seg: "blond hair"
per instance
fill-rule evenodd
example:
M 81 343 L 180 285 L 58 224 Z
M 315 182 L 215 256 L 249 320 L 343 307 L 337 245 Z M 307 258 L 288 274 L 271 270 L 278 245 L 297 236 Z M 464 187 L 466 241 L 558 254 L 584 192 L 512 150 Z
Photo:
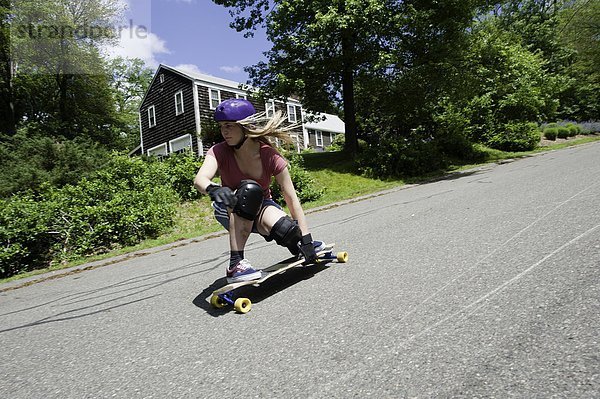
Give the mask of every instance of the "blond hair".
M 280 112 L 282 111 L 276 111 L 273 117 L 269 118 L 265 112 L 256 113 L 236 122 L 245 130 L 248 137 L 272 144 L 271 138 L 276 138 L 282 140 L 286 143 L 290 144 L 294 142 L 288 133 L 301 125 L 296 123 L 286 126 L 281 126 L 287 117 Z

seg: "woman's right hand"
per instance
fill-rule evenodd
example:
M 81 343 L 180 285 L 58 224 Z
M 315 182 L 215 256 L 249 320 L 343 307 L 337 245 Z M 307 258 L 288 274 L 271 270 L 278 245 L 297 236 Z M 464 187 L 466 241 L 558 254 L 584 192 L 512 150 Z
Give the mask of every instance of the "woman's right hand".
M 212 201 L 222 203 L 226 206 L 230 208 L 234 207 L 237 201 L 233 191 L 229 187 L 225 187 L 214 184 L 210 184 L 206 189 L 206 191 L 210 197 Z

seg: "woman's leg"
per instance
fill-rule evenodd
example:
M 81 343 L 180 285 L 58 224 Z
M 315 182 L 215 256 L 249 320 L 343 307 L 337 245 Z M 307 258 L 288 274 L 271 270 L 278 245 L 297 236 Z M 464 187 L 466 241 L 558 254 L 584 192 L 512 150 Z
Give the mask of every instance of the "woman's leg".
M 273 227 L 278 220 L 286 216 L 286 213 L 282 210 L 274 206 L 267 206 L 260 212 L 256 227 L 259 233 L 264 236 L 269 236 Z
M 230 247 L 231 251 L 243 251 L 252 230 L 253 225 L 253 221 L 243 218 L 229 211 L 229 223 Z

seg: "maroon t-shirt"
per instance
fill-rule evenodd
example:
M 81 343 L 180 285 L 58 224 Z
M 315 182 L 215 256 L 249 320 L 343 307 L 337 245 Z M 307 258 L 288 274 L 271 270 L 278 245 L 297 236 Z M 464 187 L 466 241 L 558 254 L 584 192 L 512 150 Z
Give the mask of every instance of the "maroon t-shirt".
M 226 142 L 222 142 L 210 148 L 206 155 L 216 158 L 221 179 L 222 185 L 230 188 L 233 190 L 237 189 L 242 180 L 256 180 L 258 184 L 262 187 L 264 199 L 271 199 L 271 192 L 269 187 L 271 182 L 271 177 L 275 176 L 282 172 L 287 166 L 287 161 L 279 154 L 277 150 L 265 143 L 260 142 L 260 156 L 263 168 L 263 173 L 260 179 L 257 180 L 243 173 L 239 168 L 234 156 L 234 149 L 228 146 Z

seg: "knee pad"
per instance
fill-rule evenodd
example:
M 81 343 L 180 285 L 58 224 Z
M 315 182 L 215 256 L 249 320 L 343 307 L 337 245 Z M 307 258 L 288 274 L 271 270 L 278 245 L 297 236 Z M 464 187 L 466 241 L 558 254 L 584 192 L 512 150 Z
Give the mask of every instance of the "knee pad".
M 270 234 L 267 238 L 268 241 L 275 240 L 277 244 L 288 248 L 292 254 L 296 255 L 299 253 L 298 242 L 302 239 L 302 234 L 297 222 L 293 220 L 288 216 L 284 216 L 277 221 L 271 230 Z
M 232 212 L 248 220 L 255 220 L 262 206 L 263 198 L 263 191 L 260 185 L 256 182 L 252 180 L 243 180 L 237 190 L 235 194 L 237 201 Z

